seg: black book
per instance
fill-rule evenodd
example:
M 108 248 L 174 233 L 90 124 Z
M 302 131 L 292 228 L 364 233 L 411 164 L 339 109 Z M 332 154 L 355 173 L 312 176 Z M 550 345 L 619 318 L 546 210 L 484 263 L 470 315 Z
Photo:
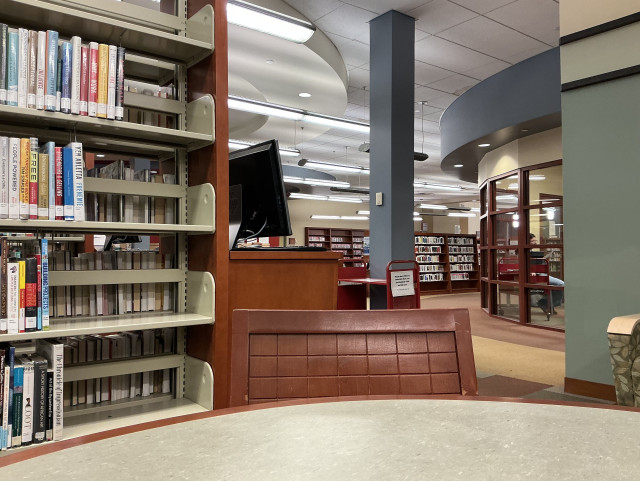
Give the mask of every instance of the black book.
M 54 415 L 53 417 L 54 410 L 53 406 L 54 404 L 53 400 L 54 392 L 54 374 L 53 369 L 49 368 L 46 374 L 46 419 L 46 440 L 49 441 L 53 440 L 53 431 Z
M 36 444 L 45 441 L 45 436 L 47 421 L 47 370 L 48 364 L 46 359 L 41 356 L 31 356 L 34 363 L 34 385 L 33 408 L 33 439 Z
M 25 332 L 37 331 L 37 261 L 35 257 L 28 257 L 25 261 Z

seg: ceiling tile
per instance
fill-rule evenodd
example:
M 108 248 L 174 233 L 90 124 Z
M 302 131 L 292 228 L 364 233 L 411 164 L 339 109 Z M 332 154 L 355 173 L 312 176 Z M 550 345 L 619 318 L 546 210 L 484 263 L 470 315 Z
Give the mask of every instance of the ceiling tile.
M 432 34 L 438 33 L 446 29 L 471 19 L 478 16 L 476 13 L 453 3 L 448 0 L 433 0 L 433 1 L 408 12 L 408 14 L 416 18 L 416 28 L 422 31 Z
M 343 0 L 345 3 L 363 8 L 378 14 L 383 14 L 390 10 L 395 10 L 406 13 L 418 6 L 428 3 L 433 0 Z
M 425 116 L 441 110 L 440 108 L 428 105 L 428 103 L 421 105 L 419 101 L 415 103 L 414 115 L 415 119 L 419 122 L 421 118 L 421 114 Z
M 506 61 L 512 64 L 515 64 L 520 62 L 552 48 L 544 44 L 540 44 L 540 46 L 524 51 L 518 53 L 514 55 L 504 59 Z
M 513 2 L 515 0 L 450 0 L 454 3 L 469 9 L 480 14 L 484 14 L 502 6 Z
M 334 33 L 352 39 L 359 37 L 368 36 L 369 30 L 369 21 L 377 16 L 375 13 L 356 7 L 349 5 L 343 5 L 317 20 L 316 25 L 326 33 Z
M 451 28 L 438 34 L 439 37 L 484 53 L 499 59 L 504 59 L 530 49 L 540 46 L 541 42 L 484 17 L 477 17 L 469 21 Z
M 458 74 L 453 75 L 428 85 L 435 89 L 442 90 L 451 94 L 459 95 L 478 82 L 479 81 L 470 77 Z
M 467 76 L 480 80 L 483 80 L 501 71 L 506 68 L 508 68 L 511 64 L 500 60 L 496 60 L 488 64 L 463 72 Z
M 483 54 L 468 48 L 435 36 L 431 36 L 421 41 L 416 43 L 416 60 L 443 68 L 458 73 L 490 63 L 496 59 Z
M 362 88 L 358 88 L 350 86 L 348 89 L 347 96 L 349 103 L 361 106 L 365 104 L 369 105 L 369 89 L 365 90 Z
M 359 88 L 365 87 L 369 87 L 370 83 L 370 74 L 369 70 L 358 68 L 354 68 L 356 69 L 349 70 L 349 86 Z
M 488 17 L 532 37 L 537 39 L 550 45 L 557 46 L 559 41 L 559 4 L 553 0 L 519 0 L 486 14 Z
M 353 40 L 347 40 L 339 44 L 335 44 L 345 63 L 351 65 L 358 67 L 369 63 L 369 46 L 363 43 Z
M 414 98 L 416 102 L 425 101 L 429 104 L 428 105 L 433 107 L 432 101 L 438 98 L 448 94 L 439 90 L 433 89 L 428 87 L 420 86 L 416 86 L 414 93 Z M 414 110 L 419 110 L 419 107 Z
M 415 83 L 421 85 L 427 85 L 452 75 L 452 72 L 420 61 L 415 61 Z
M 336 0 L 325 0 L 321 1 L 313 0 L 286 0 L 284 1 L 297 10 L 310 20 L 313 22 L 343 5 L 343 2 Z
M 421 133 L 423 128 L 425 133 L 432 134 L 439 134 L 440 132 L 439 125 L 434 121 L 429 119 L 428 116 L 435 113 L 433 112 L 429 114 L 425 113 L 424 124 L 422 122 L 420 118 L 414 118 L 414 130 Z M 441 113 L 441 109 L 435 111 L 436 116 Z

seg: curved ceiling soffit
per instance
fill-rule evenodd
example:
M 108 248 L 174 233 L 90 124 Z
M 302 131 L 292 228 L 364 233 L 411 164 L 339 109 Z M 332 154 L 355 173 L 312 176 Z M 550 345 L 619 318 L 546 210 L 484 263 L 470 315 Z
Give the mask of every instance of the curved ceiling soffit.
M 443 113 L 440 120 L 441 138 L 441 168 L 445 172 L 464 181 L 478 183 L 478 164 L 487 152 L 523 137 L 561 126 L 560 87 L 561 89 L 559 47 L 544 52 L 512 66 L 490 77 L 471 88 L 452 103 Z M 484 143 L 490 144 L 490 148 L 482 148 L 477 145 Z M 455 168 L 456 164 L 462 164 L 463 168 Z

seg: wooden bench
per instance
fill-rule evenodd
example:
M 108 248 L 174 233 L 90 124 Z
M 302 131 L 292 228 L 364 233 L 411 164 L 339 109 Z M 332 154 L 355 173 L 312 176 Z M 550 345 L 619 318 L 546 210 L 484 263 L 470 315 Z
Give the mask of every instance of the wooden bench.
M 427 395 L 448 394 L 477 395 L 477 384 L 468 313 L 467 309 L 435 309 L 426 310 L 322 311 L 282 310 L 234 310 L 232 326 L 232 342 L 230 406 L 303 398 L 381 395 Z

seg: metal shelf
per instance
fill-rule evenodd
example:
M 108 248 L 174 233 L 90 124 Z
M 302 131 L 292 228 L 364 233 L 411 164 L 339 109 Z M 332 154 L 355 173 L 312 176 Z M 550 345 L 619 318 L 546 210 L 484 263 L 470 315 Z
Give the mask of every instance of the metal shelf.
M 118 270 L 82 271 L 50 271 L 49 276 L 49 287 L 81 285 L 101 285 L 151 283 L 177 282 L 184 281 L 186 275 L 186 271 L 179 269 L 116 269 Z
M 64 382 L 67 382 L 121 375 L 174 368 L 182 366 L 184 362 L 184 356 L 180 354 L 171 354 L 167 355 L 160 355 L 92 362 L 79 365 L 64 366 L 63 375 Z

